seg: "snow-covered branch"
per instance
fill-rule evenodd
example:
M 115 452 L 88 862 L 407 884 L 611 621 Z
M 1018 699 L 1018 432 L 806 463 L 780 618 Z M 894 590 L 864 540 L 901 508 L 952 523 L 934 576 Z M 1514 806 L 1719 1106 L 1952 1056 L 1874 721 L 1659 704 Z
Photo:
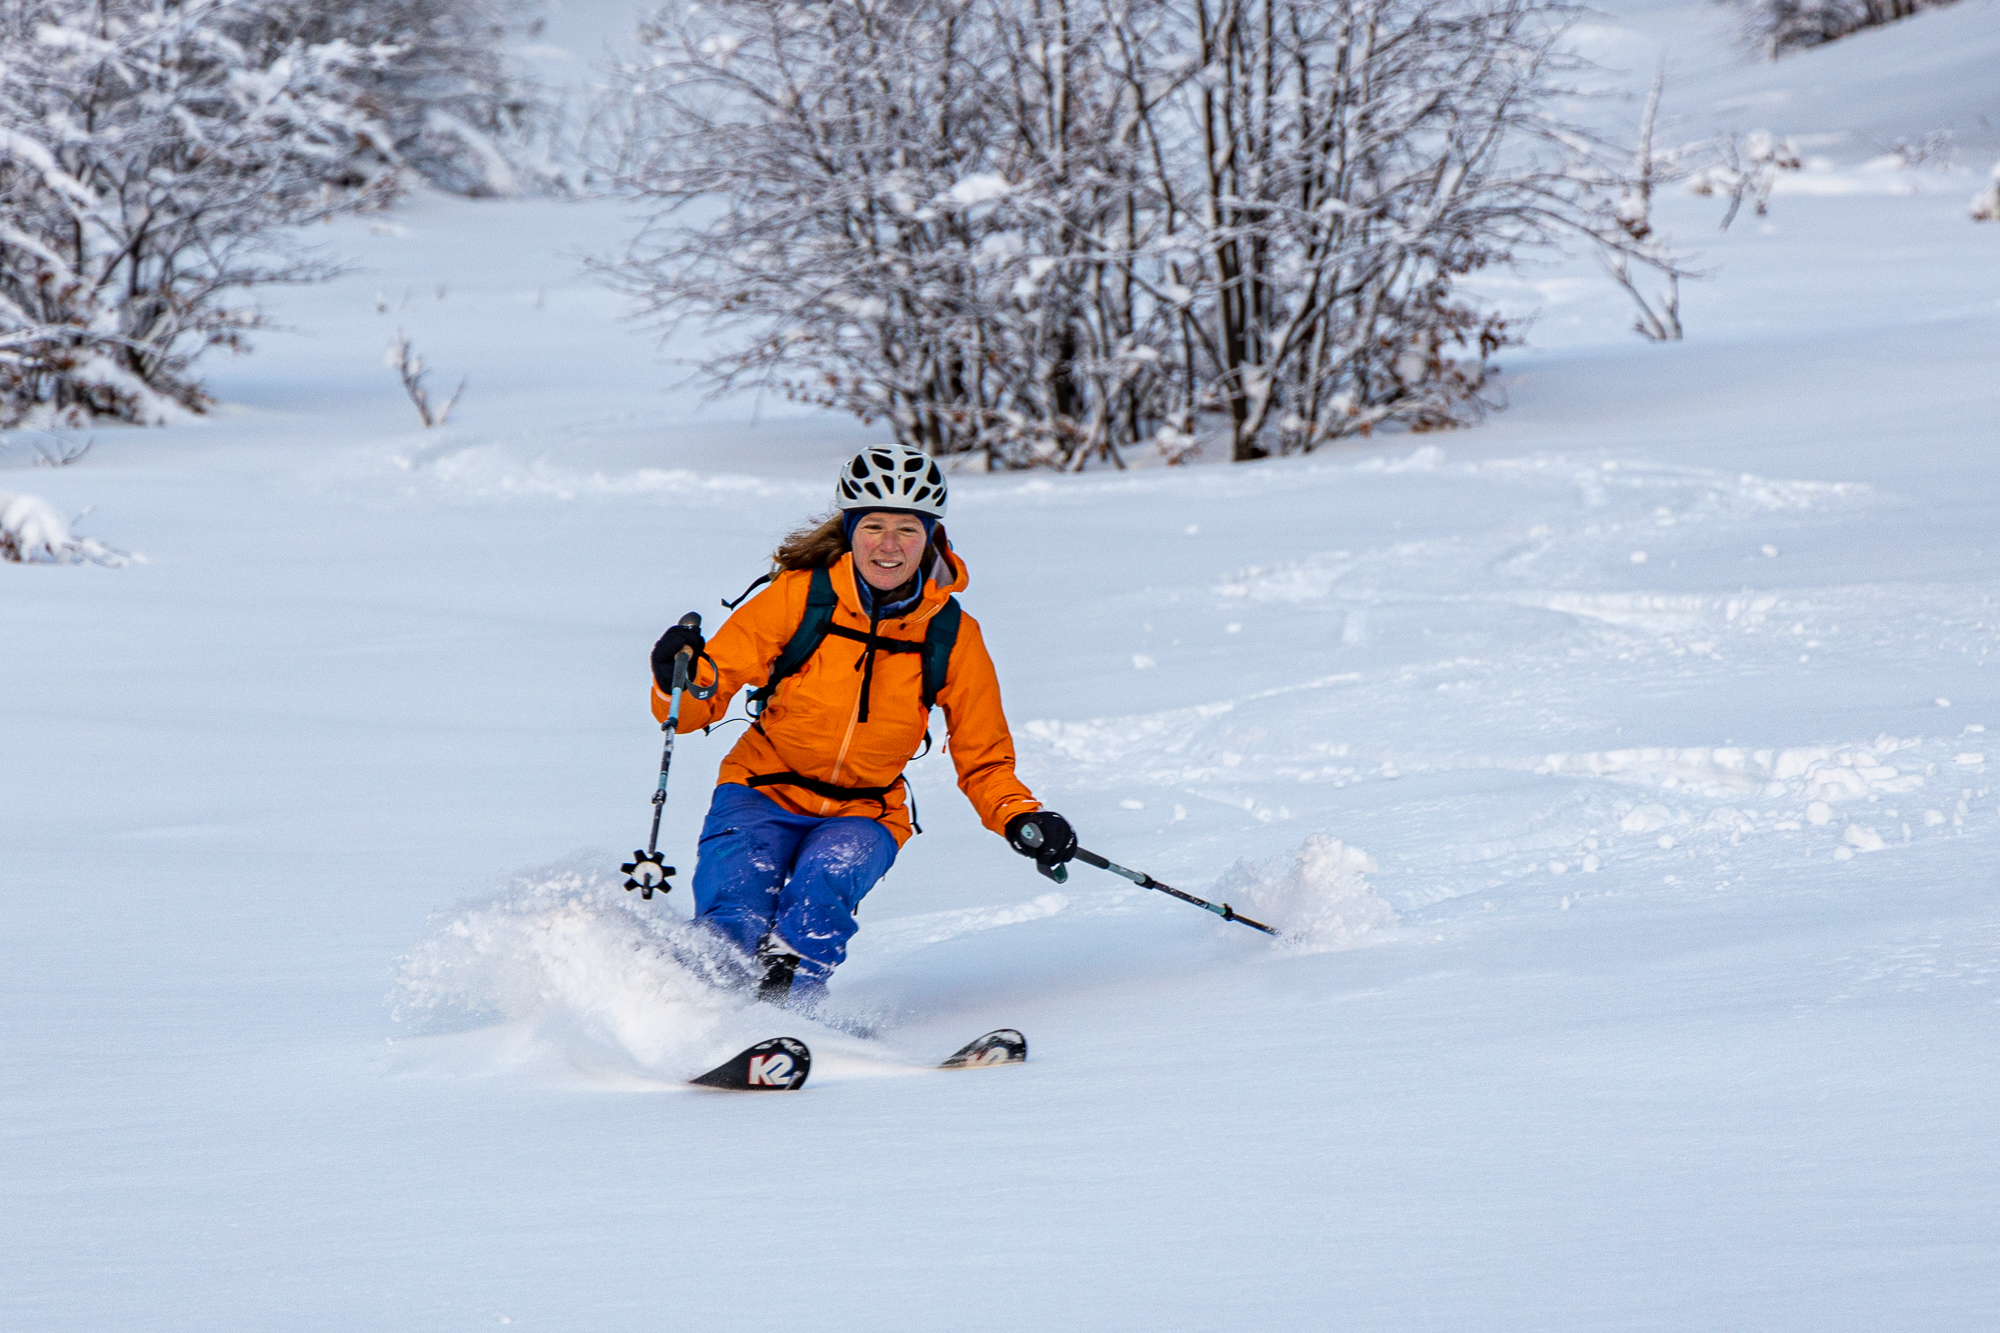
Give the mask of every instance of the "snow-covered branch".
M 76 536 L 69 523 L 46 501 L 37 496 L 0 491 L 0 560 L 21 563 L 94 563 L 117 568 L 143 559 L 128 552 L 119 551 L 93 539 Z
M 1655 196 L 1663 188 L 1690 175 L 1685 152 L 1662 151 L 1656 144 L 1657 119 L 1664 83 L 1664 69 L 1651 82 L 1629 171 L 1616 178 L 1617 193 L 1598 232 L 1598 257 L 1607 274 L 1628 295 L 1637 310 L 1633 330 L 1652 342 L 1679 341 L 1684 334 L 1680 314 L 1680 281 L 1692 273 L 1655 228 L 1652 213 Z M 1732 201 L 1730 219 L 1740 204 L 1744 178 L 1740 173 L 1735 177 L 1738 193 Z
M 1803 164 L 1799 151 L 1790 140 L 1760 129 L 1743 136 L 1732 134 L 1721 136 L 1704 147 L 1712 162 L 1691 174 L 1689 189 L 1697 195 L 1717 195 L 1729 198 L 1729 205 L 1719 227 L 1726 231 L 1747 201 L 1757 217 L 1765 216 L 1778 171 L 1799 171 Z
M 2000 221 L 2000 164 L 1995 164 L 1989 187 L 1974 197 L 1971 203 L 1971 215 L 1974 221 Z
M 396 372 L 415 408 L 424 427 L 429 428 L 445 425 L 460 399 L 468 381 L 463 378 L 450 398 L 439 408 L 433 408 L 424 379 L 428 369 L 420 354 L 415 351 L 407 335 L 399 329 L 395 340 L 390 344 L 385 359 L 387 366 Z

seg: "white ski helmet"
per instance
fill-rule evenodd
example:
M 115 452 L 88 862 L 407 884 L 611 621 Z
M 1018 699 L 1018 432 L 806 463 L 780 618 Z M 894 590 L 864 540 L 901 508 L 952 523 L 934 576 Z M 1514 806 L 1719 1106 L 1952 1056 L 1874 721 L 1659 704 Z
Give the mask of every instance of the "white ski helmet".
M 947 484 L 939 465 L 923 451 L 903 445 L 877 445 L 859 452 L 841 471 L 836 488 L 838 508 L 844 511 L 883 509 L 909 512 L 941 520 L 946 512 Z

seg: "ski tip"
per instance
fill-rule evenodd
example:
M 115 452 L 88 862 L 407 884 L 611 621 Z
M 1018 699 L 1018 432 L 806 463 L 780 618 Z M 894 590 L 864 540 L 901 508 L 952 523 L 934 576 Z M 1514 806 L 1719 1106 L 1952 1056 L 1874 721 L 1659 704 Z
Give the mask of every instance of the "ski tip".
M 760 1042 L 706 1073 L 689 1080 L 694 1085 L 732 1091 L 788 1091 L 803 1088 L 810 1070 L 811 1056 L 804 1042 L 788 1037 L 777 1037 Z
M 1020 1063 L 1027 1059 L 1027 1041 L 1023 1034 L 1013 1029 L 1000 1029 L 988 1033 L 972 1041 L 937 1066 L 942 1069 L 961 1069 Z

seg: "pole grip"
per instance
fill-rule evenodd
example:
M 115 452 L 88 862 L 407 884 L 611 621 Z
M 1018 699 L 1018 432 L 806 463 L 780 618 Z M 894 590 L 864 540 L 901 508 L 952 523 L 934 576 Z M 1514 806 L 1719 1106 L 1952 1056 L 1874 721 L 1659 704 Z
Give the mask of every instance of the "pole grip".
M 668 780 L 683 694 L 689 691 L 689 675 L 694 654 L 692 648 L 682 648 L 675 656 L 668 714 L 662 725 L 664 742 L 657 786 L 652 799 L 653 816 L 645 854 L 639 859 L 659 864 L 657 844 L 667 796 Z M 689 612 L 677 623 L 684 628 L 699 631 L 701 621 L 698 613 Z M 651 898 L 653 887 L 647 885 L 644 896 Z M 661 885 L 670 892 L 671 886 L 664 884 L 664 877 Z M 633 868 L 627 867 L 628 875 Z
M 684 648 L 675 654 L 673 688 L 676 693 L 683 690 L 704 701 L 713 696 L 720 683 L 719 669 L 716 674 L 716 680 L 707 687 L 697 687 L 694 683 L 698 662 L 706 657 L 714 666 L 713 660 L 705 653 L 697 655 L 692 648 Z M 677 622 L 680 627 L 699 632 L 701 625 L 701 615 L 690 611 Z M 674 707 L 674 717 L 678 718 L 678 708 Z

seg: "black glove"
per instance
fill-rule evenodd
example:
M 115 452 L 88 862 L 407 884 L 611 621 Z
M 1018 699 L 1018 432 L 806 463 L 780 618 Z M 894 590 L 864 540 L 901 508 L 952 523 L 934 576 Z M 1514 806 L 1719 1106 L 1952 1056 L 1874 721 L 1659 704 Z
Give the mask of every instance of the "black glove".
M 1078 844 L 1076 835 L 1069 823 L 1060 815 L 1052 811 L 1041 810 L 1013 816 L 1006 825 L 1005 835 L 1011 847 L 1019 853 L 1032 858 L 1041 866 L 1052 867 L 1068 861 L 1075 854 Z
M 651 663 L 655 680 L 662 693 L 670 693 L 673 687 L 674 661 L 676 655 L 683 649 L 692 649 L 689 667 L 689 679 L 693 677 L 694 659 L 700 657 L 705 650 L 705 638 L 698 629 L 676 624 L 662 635 L 652 650 Z

